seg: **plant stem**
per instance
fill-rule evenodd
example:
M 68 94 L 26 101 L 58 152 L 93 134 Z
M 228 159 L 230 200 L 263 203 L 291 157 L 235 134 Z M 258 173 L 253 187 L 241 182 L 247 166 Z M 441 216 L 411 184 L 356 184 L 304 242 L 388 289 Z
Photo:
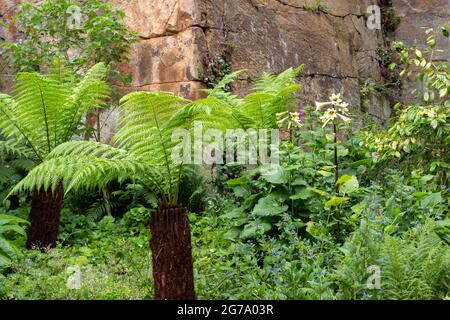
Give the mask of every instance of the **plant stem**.
M 333 124 L 334 138 L 334 156 L 335 174 L 335 181 L 336 195 L 340 194 L 339 193 L 339 185 L 337 184 L 339 177 L 338 158 L 337 146 L 338 142 L 337 137 L 337 127 L 336 123 Z

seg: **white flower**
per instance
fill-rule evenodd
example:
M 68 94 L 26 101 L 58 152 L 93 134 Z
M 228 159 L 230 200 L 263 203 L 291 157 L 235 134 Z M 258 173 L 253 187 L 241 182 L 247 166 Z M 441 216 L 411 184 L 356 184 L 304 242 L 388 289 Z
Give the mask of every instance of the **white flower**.
M 340 94 L 332 94 L 332 96 L 330 98 L 330 102 L 334 105 L 338 105 L 342 103 L 342 100 Z
M 347 123 L 351 122 L 351 119 L 350 118 L 345 116 L 341 114 L 336 114 L 345 122 L 343 123 Z
M 331 102 L 316 102 L 316 112 L 321 110 L 323 107 L 331 105 Z
M 335 109 L 330 109 L 326 110 L 321 118 L 320 118 L 324 124 L 323 126 L 325 127 L 329 122 L 334 120 L 337 119 L 338 115 Z
M 289 130 L 291 126 L 293 124 L 294 124 L 298 127 L 301 128 L 302 126 L 300 117 L 300 113 L 298 112 L 292 112 L 291 114 L 290 112 L 291 118 L 291 120 L 289 124 Z
M 342 113 L 345 114 L 347 114 L 349 110 L 348 111 L 349 104 L 345 102 L 340 103 L 342 104 L 337 105 L 337 110 Z
M 342 101 L 340 94 L 333 94 L 330 98 L 330 102 L 316 102 L 316 111 L 320 111 L 323 108 L 327 106 L 333 106 L 332 108 L 328 108 L 324 113 L 320 119 L 321 119 L 324 124 L 324 128 L 330 121 L 334 121 L 340 119 L 345 123 L 351 122 L 350 118 L 346 116 L 349 111 L 348 106 L 349 108 L 349 103 Z

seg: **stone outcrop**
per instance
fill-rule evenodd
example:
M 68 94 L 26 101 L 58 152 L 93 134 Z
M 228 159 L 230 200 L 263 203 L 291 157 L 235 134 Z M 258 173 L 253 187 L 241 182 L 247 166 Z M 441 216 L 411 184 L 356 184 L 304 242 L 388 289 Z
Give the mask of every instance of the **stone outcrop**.
M 305 71 L 299 80 L 304 86 L 302 103 L 306 105 L 326 98 L 333 92 L 341 92 L 346 100 L 354 106 L 354 111 L 367 113 L 382 122 L 390 115 L 390 100 L 386 97 L 374 95 L 361 96 L 361 85 L 367 81 L 382 84 L 386 79 L 384 53 L 387 47 L 386 30 L 370 30 L 367 26 L 367 8 L 374 3 L 380 5 L 385 16 L 388 12 L 401 19 L 396 30 L 390 30 L 396 38 L 410 44 L 422 41 L 422 27 L 439 25 L 448 20 L 450 10 L 448 0 L 324 0 L 320 1 L 310 0 L 110 0 L 126 11 L 126 22 L 132 30 L 139 32 L 140 40 L 131 50 L 129 63 L 122 64 L 119 68 L 133 76 L 132 87 L 120 88 L 124 93 L 133 90 L 164 90 L 174 92 L 185 97 L 194 98 L 200 97 L 207 78 L 217 77 L 223 70 L 223 61 L 230 65 L 232 70 L 245 69 L 232 89 L 241 94 L 248 92 L 251 81 L 264 71 L 279 72 L 287 68 L 305 64 Z M 3 15 L 9 14 L 17 1 L 11 0 L 0 0 L 0 8 Z M 1 35 L 5 38 L 11 38 L 11 30 Z M 448 55 L 439 58 L 450 60 Z

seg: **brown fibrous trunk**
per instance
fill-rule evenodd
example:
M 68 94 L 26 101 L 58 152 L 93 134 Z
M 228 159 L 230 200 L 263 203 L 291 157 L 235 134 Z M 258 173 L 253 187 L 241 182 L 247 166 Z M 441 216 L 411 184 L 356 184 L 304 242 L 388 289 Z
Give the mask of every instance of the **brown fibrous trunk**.
M 152 260 L 154 284 L 154 298 L 157 300 L 194 300 L 195 296 L 192 253 L 191 232 L 187 215 L 188 211 L 186 207 L 182 206 L 167 206 L 161 205 L 158 209 L 151 214 L 150 228 L 151 234 L 150 246 L 152 253 Z
M 63 194 L 62 186 L 60 184 L 54 192 L 42 189 L 34 191 L 32 197 L 30 215 L 29 213 L 30 226 L 27 232 L 27 238 L 26 247 L 29 249 L 45 249 L 53 247 L 56 245 L 60 222 L 60 217 Z

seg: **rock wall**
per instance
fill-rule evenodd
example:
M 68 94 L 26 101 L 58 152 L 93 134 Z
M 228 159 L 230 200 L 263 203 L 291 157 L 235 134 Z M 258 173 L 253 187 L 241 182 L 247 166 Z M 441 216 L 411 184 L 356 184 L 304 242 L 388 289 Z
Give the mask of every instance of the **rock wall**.
M 133 75 L 132 87 L 120 88 L 124 93 L 133 90 L 167 90 L 189 98 L 196 98 L 202 95 L 201 89 L 205 88 L 205 80 L 217 77 L 229 63 L 232 70 L 245 69 L 232 89 L 239 93 L 247 92 L 251 83 L 262 71 L 279 72 L 287 68 L 305 64 L 305 71 L 300 80 L 303 85 L 303 105 L 325 99 L 333 92 L 341 92 L 346 100 L 352 103 L 356 112 L 367 113 L 382 122 L 391 114 L 390 103 L 387 97 L 373 95 L 362 97 L 360 91 L 361 85 L 367 80 L 382 84 L 387 76 L 383 63 L 383 54 L 387 47 L 386 30 L 369 30 L 366 24 L 366 9 L 373 4 L 381 5 L 384 16 L 396 16 L 400 18 L 397 30 L 388 30 L 397 38 L 409 44 L 420 41 L 421 27 L 438 25 L 449 20 L 450 0 L 324 0 L 317 2 L 313 0 L 110 0 L 125 10 L 127 24 L 140 34 L 140 40 L 130 52 L 130 62 L 119 66 L 122 70 Z M 9 15 L 17 0 L 0 0 L 1 15 Z M 11 31 L 4 31 L 3 37 L 11 39 Z M 440 58 L 450 60 L 447 55 Z
M 2 27 L 0 23 L 0 42 L 9 41 L 7 42 L 14 41 L 16 35 L 16 31 L 12 25 L 7 24 L 13 17 L 15 13 L 15 9 L 20 0 L 0 0 L 0 22 L 4 23 L 7 27 Z M 0 91 L 9 91 L 11 83 L 14 78 L 14 73 L 11 67 L 10 55 L 6 51 L 5 49 L 0 46 Z

